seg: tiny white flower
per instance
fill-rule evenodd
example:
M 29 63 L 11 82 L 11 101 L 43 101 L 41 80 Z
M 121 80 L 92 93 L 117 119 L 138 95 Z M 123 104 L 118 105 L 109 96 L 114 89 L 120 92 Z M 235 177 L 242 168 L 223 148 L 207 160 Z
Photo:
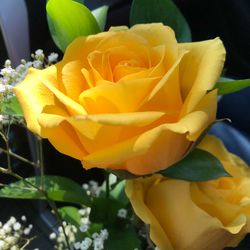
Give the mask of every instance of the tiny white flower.
M 3 227 L 3 229 L 5 232 L 6 233 L 10 233 L 12 230 L 10 226 L 9 224 L 8 226 L 7 222 Z
M 49 238 L 52 240 L 56 239 L 57 236 L 56 233 L 55 234 L 54 232 L 50 234 Z
M 35 51 L 35 55 L 39 55 L 37 56 L 42 55 L 44 54 L 42 49 L 39 49 Z
M 95 238 L 97 239 L 94 239 L 93 243 L 94 247 L 94 250 L 100 250 L 104 249 L 104 247 L 103 240 L 99 238 Z
M 7 243 L 12 245 L 16 243 L 17 239 L 18 238 L 11 236 L 9 236 L 5 238 L 5 242 L 7 242 Z
M 99 234 L 95 232 L 95 233 L 92 234 L 92 238 L 95 239 L 99 238 Z
M 124 219 L 127 217 L 127 210 L 123 208 L 122 208 L 118 210 L 117 216 Z
M 60 226 L 58 229 L 59 233 L 63 233 L 63 228 Z
M 5 67 L 11 67 L 11 61 L 8 59 L 7 59 L 4 64 Z
M 84 217 L 82 218 L 81 219 L 81 223 L 84 224 L 88 224 L 90 222 L 88 217 Z
M 87 183 L 83 183 L 85 184 L 82 184 L 83 189 L 88 190 L 89 189 L 89 185 Z
M 81 242 L 77 242 L 75 243 L 74 244 L 74 248 L 76 249 L 80 249 L 81 247 Z
M 87 232 L 89 228 L 89 224 L 85 224 L 81 225 L 79 229 L 80 229 L 80 231 L 84 233 L 85 232 Z
M 0 249 L 4 249 L 4 248 L 6 245 L 5 241 L 0 239 Z
M 25 215 L 24 214 L 21 218 L 22 221 L 25 222 L 27 221 L 27 219 Z
M 93 242 L 91 238 L 87 237 L 81 242 L 81 248 L 79 249 L 84 250 L 88 250 L 92 243 Z
M 14 223 L 13 227 L 14 231 L 17 231 L 21 229 L 21 224 L 19 222 L 15 222 L 17 223 Z
M 48 61 L 50 64 L 57 61 L 58 57 L 58 54 L 53 52 L 48 56 Z
M 25 228 L 23 232 L 25 236 L 26 235 L 29 235 L 31 230 L 30 228 Z
M 100 233 L 100 237 L 104 240 L 108 239 L 109 234 L 107 229 L 102 229 Z
M 33 63 L 33 67 L 39 69 L 41 69 L 43 65 L 43 63 L 39 60 L 34 60 Z

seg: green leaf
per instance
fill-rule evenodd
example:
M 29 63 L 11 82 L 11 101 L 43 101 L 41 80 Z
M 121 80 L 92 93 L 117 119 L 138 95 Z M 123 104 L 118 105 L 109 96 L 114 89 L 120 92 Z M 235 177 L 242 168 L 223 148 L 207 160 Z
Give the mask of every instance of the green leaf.
M 1 113 L 6 115 L 10 115 L 23 116 L 23 113 L 20 105 L 16 96 L 14 96 L 5 101 L 1 104 Z
M 125 206 L 129 203 L 129 201 L 125 193 L 125 181 L 121 181 L 121 183 L 120 181 L 110 193 L 110 196 L 114 199 L 120 202 Z
M 106 5 L 104 5 L 92 11 L 93 16 L 96 18 L 97 22 L 98 23 L 101 30 L 102 31 L 104 31 L 106 23 L 107 17 L 108 8 L 110 8 Z
M 230 176 L 225 170 L 223 166 L 217 158 L 210 153 L 206 151 L 199 149 L 194 149 L 191 153 L 187 155 L 184 159 L 178 162 L 164 170 L 159 172 L 164 176 L 176 179 L 180 179 L 190 181 L 207 181 L 212 179 L 216 179 L 222 177 L 228 177 Z
M 164 24 L 169 26 L 175 30 L 176 37 L 179 42 L 189 42 L 192 40 L 191 36 L 191 32 L 188 24 L 186 20 L 180 11 L 177 7 L 172 0 L 133 0 L 131 7 L 130 14 L 130 26 L 141 23 L 146 23 L 161 22 Z
M 218 91 L 218 95 L 222 95 L 232 93 L 243 89 L 250 86 L 250 79 L 239 80 L 235 80 L 227 78 L 222 77 L 219 82 L 217 82 L 214 88 L 215 90 L 217 87 Z
M 95 18 L 89 10 L 82 4 L 72 0 L 49 0 L 46 6 L 48 21 L 49 28 L 53 39 L 57 46 L 64 52 L 68 45 L 76 38 L 80 36 L 84 36 L 101 32 L 97 22 Z
M 58 211 L 62 219 L 67 222 L 71 224 L 77 226 L 75 227 L 79 228 L 81 224 L 81 217 L 79 213 L 79 210 L 75 207 L 69 206 L 65 206 L 63 207 L 58 209 Z
M 91 198 L 87 195 L 85 190 L 77 183 L 68 178 L 57 176 L 45 176 L 44 183 L 44 187 L 47 194 L 49 198 L 55 201 L 63 202 L 67 202 L 79 204 L 83 204 L 87 206 L 91 206 Z M 6 198 L 25 199 L 40 199 L 44 200 L 45 199 L 44 195 L 40 192 L 34 187 L 33 187 L 26 182 L 28 182 L 38 187 L 40 186 L 41 181 L 41 177 L 29 177 L 24 180 L 18 181 L 10 184 L 0 189 L 0 197 Z
M 120 250 L 141 249 L 141 243 L 135 230 L 133 227 L 133 226 L 130 225 L 126 228 L 121 229 L 123 230 L 116 228 L 110 228 L 108 229 L 109 233 L 109 237 L 108 238 L 106 242 L 105 240 L 105 249 L 111 250 L 115 250 L 119 249 Z M 121 238 L 122 240 L 122 245 L 121 242 Z
M 109 199 L 101 197 L 97 198 L 95 198 L 91 206 L 90 221 L 96 223 L 103 223 L 108 225 L 113 224 L 114 224 L 117 218 L 117 216 L 118 210 L 124 207 L 123 204 L 118 201 L 113 199 Z

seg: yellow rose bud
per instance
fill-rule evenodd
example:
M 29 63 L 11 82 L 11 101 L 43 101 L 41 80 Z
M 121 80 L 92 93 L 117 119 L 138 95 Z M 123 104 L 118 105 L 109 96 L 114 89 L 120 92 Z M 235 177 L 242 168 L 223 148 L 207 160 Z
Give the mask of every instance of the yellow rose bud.
M 220 159 L 225 168 L 232 176 L 204 182 L 191 182 L 180 180 L 166 178 L 160 175 L 154 175 L 150 177 L 131 180 L 126 182 L 126 192 L 131 202 L 135 212 L 145 223 L 150 225 L 150 237 L 160 250 L 220 250 L 226 247 L 234 247 L 239 243 L 250 230 L 250 170 L 246 164 L 238 157 L 228 152 L 219 140 L 211 136 L 207 136 L 199 147 L 213 154 Z
M 213 88 L 222 70 L 225 57 L 225 51 L 220 38 L 201 42 L 178 44 L 173 31 L 168 27 L 161 24 L 140 24 L 131 28 L 123 27 L 112 28 L 107 32 L 78 38 L 67 48 L 63 60 L 57 64 L 43 70 L 31 69 L 24 81 L 14 89 L 23 109 L 28 128 L 35 133 L 49 140 L 58 151 L 82 161 L 84 167 L 89 168 L 96 167 L 126 170 L 136 175 L 152 173 L 167 167 L 180 159 L 205 128 L 215 119 L 217 103 L 216 91 L 206 92 Z

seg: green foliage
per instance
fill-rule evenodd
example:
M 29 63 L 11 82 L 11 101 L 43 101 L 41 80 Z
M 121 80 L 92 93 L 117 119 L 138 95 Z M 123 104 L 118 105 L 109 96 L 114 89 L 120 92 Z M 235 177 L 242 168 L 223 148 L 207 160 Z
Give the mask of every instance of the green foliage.
M 102 31 L 104 31 L 106 23 L 107 18 L 108 6 L 106 5 L 104 5 L 92 11 L 93 16 L 96 18 L 97 22 L 98 23 L 101 30 Z
M 123 204 L 116 200 L 112 199 L 104 198 L 105 197 L 100 197 L 94 199 L 91 205 L 90 221 L 94 223 L 102 223 L 108 225 L 114 224 L 117 218 L 117 216 L 118 210 L 124 207 Z
M 231 79 L 229 78 L 221 77 L 219 81 L 220 82 L 217 82 L 214 88 L 215 90 L 217 87 L 218 91 L 218 95 L 223 95 L 235 92 L 243 89 L 250 86 L 250 79 L 236 80 Z
M 135 230 L 133 227 L 133 226 L 130 225 L 124 228 L 115 228 L 109 229 L 109 237 L 105 243 L 105 249 L 112 250 L 117 250 L 117 249 L 121 250 L 138 249 L 138 250 L 141 249 L 141 243 Z M 122 243 L 121 241 L 122 239 Z
M 89 10 L 85 6 L 78 2 L 70 0 L 49 0 L 46 6 L 48 21 L 50 32 L 54 41 L 59 48 L 64 52 L 68 45 L 76 38 L 80 36 L 84 36 L 101 32 L 97 22 L 95 18 Z
M 1 104 L 1 113 L 5 115 L 10 115 L 23 116 L 23 113 L 20 105 L 18 101 L 16 96 L 14 96 L 6 100 L 4 100 Z
M 179 42 L 191 42 L 191 32 L 188 24 L 184 17 L 172 0 L 133 0 L 130 13 L 130 26 L 140 23 L 146 23 L 161 22 L 169 26 L 175 30 L 176 37 Z
M 63 202 L 67 202 L 79 204 L 83 204 L 90 207 L 91 201 L 90 197 L 86 193 L 84 189 L 78 184 L 70 179 L 64 177 L 56 176 L 44 176 L 44 189 L 47 194 L 49 199 L 56 201 Z M 9 184 L 0 189 L 0 197 L 6 198 L 25 199 L 42 199 L 42 200 L 46 199 L 43 193 L 42 193 L 33 186 L 40 187 L 41 181 L 41 177 L 29 177 L 29 178 Z
M 222 177 L 228 177 L 230 176 L 225 170 L 223 166 L 217 158 L 210 153 L 206 151 L 196 148 L 182 160 L 178 162 L 164 170 L 160 172 L 164 176 L 176 179 L 180 179 L 190 181 L 207 181 L 212 179 L 216 179 Z
M 69 206 L 65 206 L 63 207 L 58 209 L 58 211 L 62 219 L 67 222 L 71 224 L 77 226 L 75 227 L 79 228 L 81 224 L 81 217 L 77 208 L 75 207 Z

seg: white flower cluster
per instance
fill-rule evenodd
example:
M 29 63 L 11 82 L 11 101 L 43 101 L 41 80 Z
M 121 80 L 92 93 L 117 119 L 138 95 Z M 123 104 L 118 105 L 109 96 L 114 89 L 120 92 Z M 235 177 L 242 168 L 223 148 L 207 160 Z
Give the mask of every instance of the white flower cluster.
M 82 226 L 80 227 L 80 231 L 83 232 L 84 232 L 83 229 L 84 227 L 87 228 L 85 227 L 90 225 L 90 222 L 89 217 L 91 210 L 92 209 L 88 207 L 84 207 L 78 210 L 78 211 L 81 217 L 81 220 Z
M 85 207 L 78 210 L 81 217 L 81 225 L 78 229 L 73 225 L 69 224 L 64 221 L 63 224 L 65 231 L 66 234 L 68 238 L 68 242 L 71 248 L 70 250 L 74 249 L 79 250 L 88 250 L 86 249 L 100 250 L 104 249 L 104 243 L 108 238 L 108 231 L 107 229 L 103 229 L 98 233 L 93 233 L 91 237 L 88 232 L 88 231 L 91 225 L 91 223 L 89 219 L 90 211 L 91 211 L 89 207 Z M 54 232 L 50 234 L 50 239 L 56 241 L 55 247 L 53 247 L 57 250 L 63 250 L 67 249 L 67 247 L 62 227 L 58 227 L 58 233 Z M 83 233 L 87 233 L 89 236 L 80 241 L 76 241 L 76 234 L 80 232 Z
M 27 226 L 21 225 L 26 223 L 27 221 L 26 217 L 24 216 L 21 217 L 21 222 L 16 220 L 16 218 L 12 216 L 4 225 L 1 221 L 0 224 L 0 249 L 3 250 L 17 250 L 22 249 L 23 246 L 29 242 L 29 235 L 33 227 L 32 223 Z
M 89 237 L 83 238 L 85 239 L 80 242 L 76 242 L 74 245 L 74 248 L 77 250 L 87 250 L 91 248 L 91 249 L 98 250 L 103 250 L 104 248 L 104 243 L 108 238 L 109 234 L 107 229 L 103 229 L 99 232 L 101 233 L 94 233 L 91 238 Z
M 11 90 L 13 86 L 22 81 L 25 77 L 29 68 L 32 67 L 39 69 L 45 68 L 49 66 L 54 63 L 56 63 L 58 58 L 58 54 L 53 52 L 47 57 L 44 55 L 43 50 L 39 49 L 37 50 L 36 50 L 34 54 L 31 54 L 31 59 L 32 57 L 33 61 L 27 61 L 23 59 L 22 59 L 20 64 L 16 68 L 12 68 L 11 62 L 9 59 L 5 61 L 4 68 L 0 70 L 0 93 L 5 95 L 9 93 L 11 94 Z
M 13 86 L 14 86 L 23 80 L 27 74 L 29 68 L 32 67 L 40 69 L 45 68 L 57 62 L 58 54 L 53 52 L 47 57 L 44 54 L 42 49 L 38 49 L 35 53 L 31 55 L 33 61 L 27 61 L 23 59 L 21 60 L 19 65 L 15 68 L 13 68 L 10 59 L 6 60 L 4 66 L 0 71 L 0 103 L 7 102 L 14 96 L 14 92 L 12 90 Z M 1 114 L 3 111 L 0 105 L 0 125 L 9 123 L 9 116 Z M 12 122 L 17 122 L 22 123 L 23 121 L 21 117 L 20 117 L 13 120 Z
M 93 181 L 95 180 L 90 180 L 88 184 L 86 183 L 85 182 L 82 186 L 84 190 L 85 189 L 88 195 L 92 196 L 93 197 L 98 197 L 100 194 L 101 188 L 98 183 L 99 182 Z
M 63 232 L 63 228 L 60 226 L 58 229 L 58 235 L 54 232 L 50 234 L 50 239 L 52 240 L 56 240 L 55 249 L 59 250 L 63 250 L 67 249 L 66 245 L 67 246 L 65 237 Z M 71 245 L 73 245 L 76 239 L 75 236 L 78 230 L 77 229 L 74 225 L 68 224 L 67 222 L 63 221 L 63 226 L 68 239 L 68 243 Z

